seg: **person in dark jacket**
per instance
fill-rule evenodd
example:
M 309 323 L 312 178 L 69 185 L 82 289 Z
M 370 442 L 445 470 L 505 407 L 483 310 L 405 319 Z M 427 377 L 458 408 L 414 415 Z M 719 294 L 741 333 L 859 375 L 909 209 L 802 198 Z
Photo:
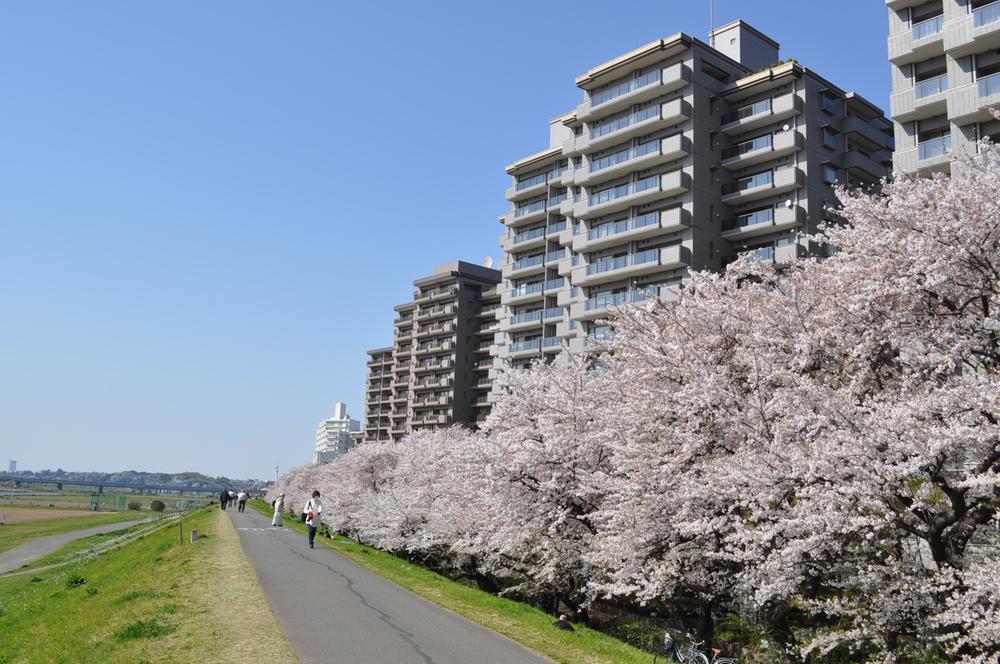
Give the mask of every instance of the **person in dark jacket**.
M 229 495 L 227 490 L 223 490 L 220 494 L 220 506 L 221 510 L 226 510 L 228 501 L 229 499 Z
M 575 631 L 572 625 L 568 620 L 566 614 L 561 614 L 558 620 L 552 624 L 559 629 L 567 631 Z

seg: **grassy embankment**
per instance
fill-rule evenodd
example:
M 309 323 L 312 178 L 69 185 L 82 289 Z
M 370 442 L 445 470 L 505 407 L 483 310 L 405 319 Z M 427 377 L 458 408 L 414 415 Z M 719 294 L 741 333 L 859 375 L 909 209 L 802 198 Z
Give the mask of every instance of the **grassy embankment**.
M 553 617 L 527 604 L 496 596 L 452 580 L 383 551 L 354 543 L 342 543 L 339 536 L 333 540 L 317 537 L 317 542 L 333 549 L 351 561 L 442 607 L 509 638 L 562 664 L 648 664 L 653 656 L 607 635 L 579 625 L 574 632 L 561 631 L 552 626 Z M 258 511 L 268 516 L 272 514 L 271 506 L 261 499 L 249 503 Z M 304 533 L 307 527 L 299 521 L 285 519 L 285 525 Z
M 216 509 L 203 509 L 183 519 L 185 543 L 180 545 L 177 521 L 117 549 L 54 569 L 12 577 L 0 577 L 0 664 L 31 664 L 36 662 L 111 663 L 230 661 L 265 661 L 269 664 L 291 664 L 297 661 L 291 646 L 273 616 L 228 516 Z M 87 540 L 83 540 L 32 565 L 40 568 L 87 548 Z M 202 538 L 190 544 L 188 533 L 195 527 Z
M 28 520 L 17 523 L 6 523 L 0 526 L 0 554 L 33 539 L 126 521 L 138 520 L 151 516 L 150 512 L 128 512 L 98 513 L 81 511 L 78 515 L 67 516 L 63 518 L 39 520 Z M 9 520 L 16 521 L 23 511 L 36 511 L 29 508 L 10 508 L 0 507 L 0 512 L 4 513 Z
M 158 500 L 163 502 L 168 510 L 173 509 L 178 502 L 185 505 L 193 501 L 200 503 L 208 502 L 212 497 L 203 495 L 193 496 L 173 496 L 151 495 L 121 494 L 102 494 L 98 496 L 92 496 L 86 493 L 65 493 L 61 494 L 25 494 L 10 496 L 3 496 L 0 500 L 0 511 L 9 506 L 20 506 L 43 507 L 51 505 L 58 508 L 89 510 L 92 499 L 97 498 L 101 505 L 101 510 L 113 510 L 117 508 L 118 498 L 124 496 L 126 503 L 137 502 L 141 504 L 144 510 L 149 509 L 151 501 Z

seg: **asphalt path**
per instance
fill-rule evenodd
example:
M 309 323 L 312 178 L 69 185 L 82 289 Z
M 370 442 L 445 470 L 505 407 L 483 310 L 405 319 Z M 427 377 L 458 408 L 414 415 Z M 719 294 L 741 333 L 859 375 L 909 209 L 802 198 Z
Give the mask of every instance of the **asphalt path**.
M 57 550 L 69 542 L 94 535 L 118 531 L 146 521 L 146 518 L 134 521 L 122 522 L 35 539 L 5 552 L 0 554 L 0 575 L 16 570 Z
M 550 664 L 549 660 L 531 652 L 516 643 L 437 606 L 383 578 L 373 574 L 351 562 L 326 546 L 309 549 L 306 536 L 287 527 L 272 527 L 269 519 L 248 508 L 244 513 L 229 511 L 246 553 L 254 568 L 273 610 L 290 640 L 301 662 L 311 664 Z

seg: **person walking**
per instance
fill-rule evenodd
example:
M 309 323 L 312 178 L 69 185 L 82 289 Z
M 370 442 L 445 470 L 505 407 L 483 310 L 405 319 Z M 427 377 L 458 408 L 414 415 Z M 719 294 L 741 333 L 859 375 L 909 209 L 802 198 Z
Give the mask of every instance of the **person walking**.
M 316 532 L 321 523 L 322 506 L 320 500 L 320 491 L 314 490 L 311 498 L 306 504 L 304 510 L 306 514 L 306 523 L 308 531 L 308 542 L 310 548 L 314 548 L 314 541 Z
M 248 498 L 247 494 L 242 488 L 237 495 L 238 507 L 238 512 L 244 512 L 246 503 Z
M 236 495 L 232 490 L 228 490 L 228 504 L 226 505 L 230 506 L 236 502 Z
M 219 498 L 220 500 L 220 510 L 226 510 L 229 496 L 227 491 L 223 490 L 220 494 Z
M 272 520 L 272 526 L 282 526 L 283 517 L 284 501 L 285 493 L 279 494 L 279 495 L 274 504 L 274 514 Z

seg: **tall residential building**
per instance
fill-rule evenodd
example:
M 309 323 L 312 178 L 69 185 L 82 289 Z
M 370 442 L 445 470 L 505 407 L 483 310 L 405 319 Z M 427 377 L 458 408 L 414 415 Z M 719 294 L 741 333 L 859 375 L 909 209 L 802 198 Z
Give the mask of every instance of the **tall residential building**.
M 927 174 L 937 171 L 950 172 L 954 153 L 975 153 L 979 139 L 985 137 L 1000 141 L 1000 124 L 987 110 L 990 105 L 1000 105 L 1000 2 L 993 0 L 887 0 L 889 19 L 888 49 L 892 70 L 891 112 L 896 123 L 894 167 L 897 172 Z
M 854 93 L 847 92 L 791 59 L 781 63 L 778 43 L 740 20 L 712 31 L 715 47 L 682 33 L 652 42 L 592 69 L 575 79 L 584 96 L 578 107 L 549 121 L 549 148 L 508 165 L 510 211 L 499 220 L 504 224 L 499 351 L 499 363 L 518 366 L 559 352 L 565 342 L 573 350 L 608 332 L 601 320 L 611 306 L 655 296 L 667 297 L 690 269 L 721 270 L 737 254 L 752 253 L 757 259 L 785 263 L 814 249 L 804 236 L 825 219 L 825 206 L 835 200 L 832 184 L 872 185 L 887 174 L 891 158 L 892 126 L 880 109 Z
M 393 346 L 367 350 L 369 368 L 365 394 L 365 425 L 363 438 L 364 442 L 389 440 L 390 418 L 393 408 L 392 398 L 393 352 Z
M 9 473 L 13 473 L 17 472 L 17 461 L 14 459 L 9 459 Z
M 355 436 L 360 430 L 360 424 L 358 420 L 351 419 L 347 413 L 346 404 L 338 401 L 335 405 L 333 417 L 326 419 L 320 423 L 317 429 L 315 444 L 314 463 L 323 463 L 349 451 L 355 442 Z
M 492 385 L 490 371 L 494 336 L 499 328 L 496 318 L 500 300 L 495 285 L 501 280 L 499 271 L 461 261 L 455 261 L 437 267 L 430 276 L 415 280 L 414 301 L 396 306 L 394 346 L 370 351 L 365 441 L 396 440 L 419 429 L 460 423 L 473 426 L 484 418 L 489 408 L 488 398 Z

